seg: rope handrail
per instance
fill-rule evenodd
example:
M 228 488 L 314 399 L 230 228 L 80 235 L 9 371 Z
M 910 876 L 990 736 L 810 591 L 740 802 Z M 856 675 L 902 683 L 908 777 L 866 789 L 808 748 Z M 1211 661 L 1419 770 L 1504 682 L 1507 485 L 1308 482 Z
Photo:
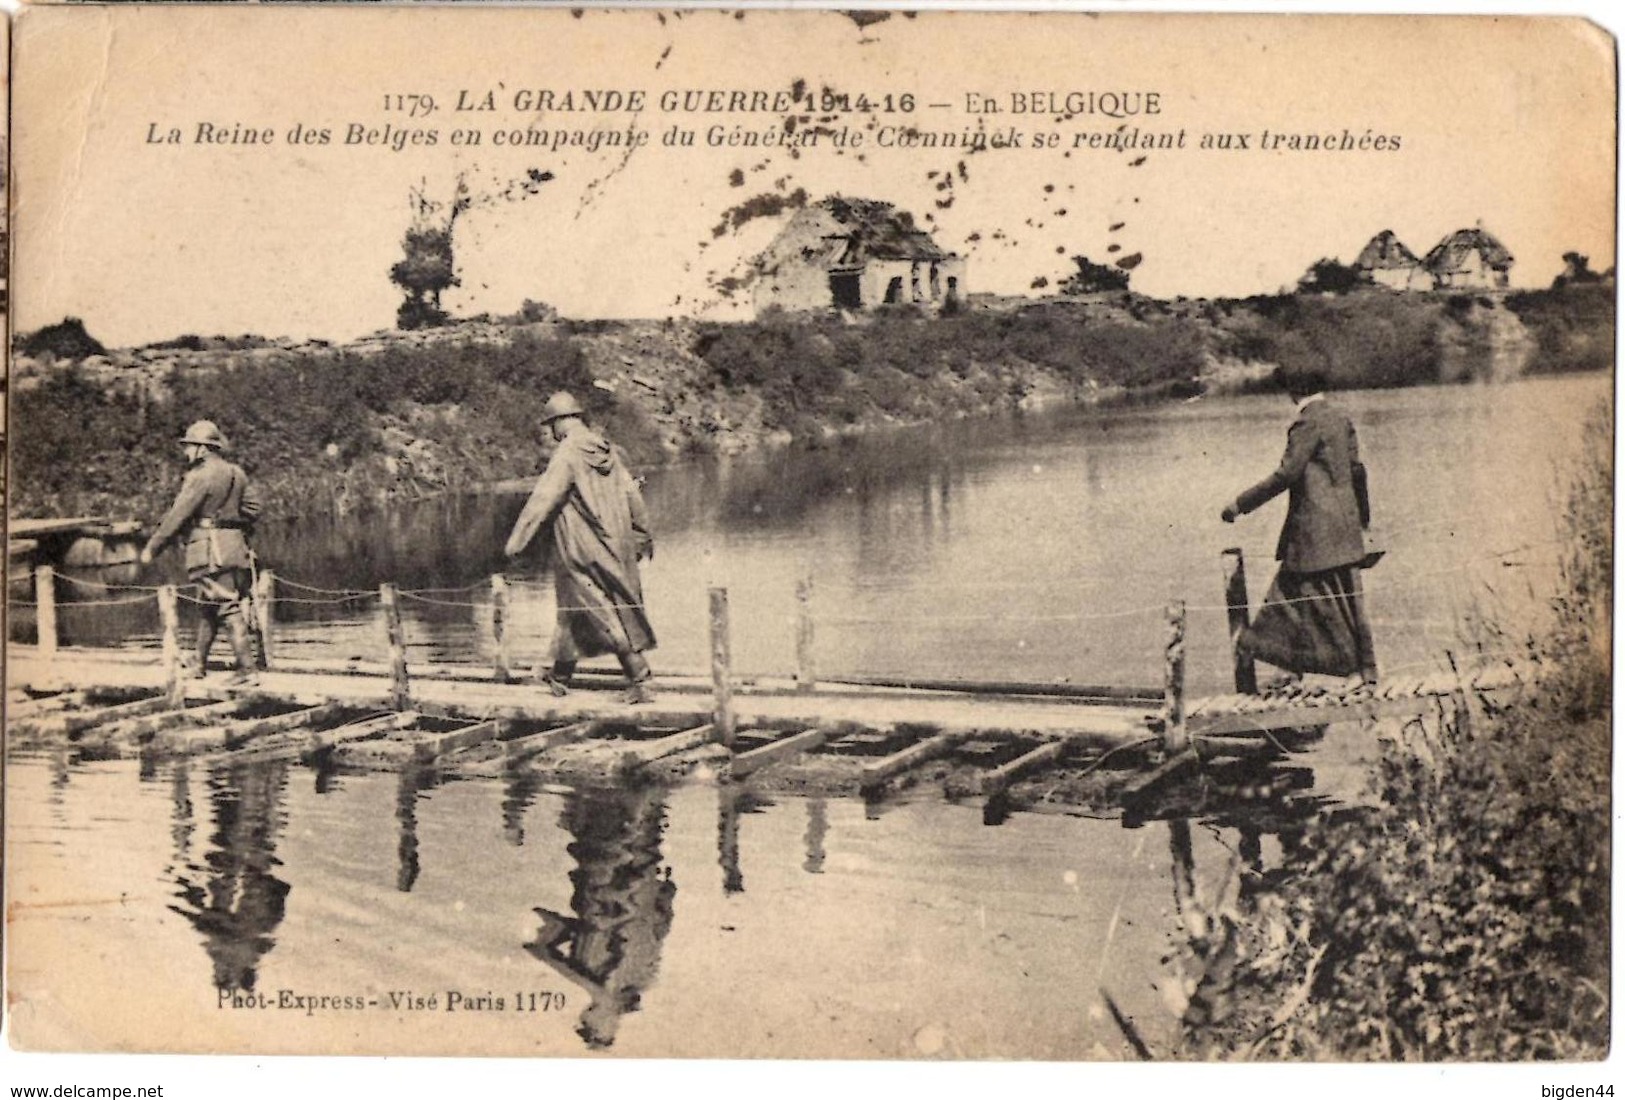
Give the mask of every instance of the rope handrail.
M 1124 618 L 1149 614 L 1163 615 L 1166 610 L 1166 604 L 1114 611 L 1091 613 L 1076 613 L 1030 616 L 999 615 L 995 614 L 914 616 L 893 618 L 859 617 L 819 619 L 820 624 L 835 625 L 897 625 L 905 623 L 1015 621 L 1025 622 L 1068 621 L 1089 621 Z
M 476 608 L 484 605 L 476 602 L 443 600 L 423 595 L 419 591 L 399 590 L 397 594 L 402 598 L 430 605 L 463 608 Z
M 76 587 L 89 590 L 106 592 L 115 590 L 138 591 L 156 594 L 160 590 L 160 586 L 151 586 L 131 584 L 117 584 L 103 581 L 89 580 L 76 577 L 64 572 L 58 571 L 53 574 L 57 579 Z M 79 601 L 84 603 L 89 601 Z
M 118 606 L 152 602 L 156 602 L 156 589 L 146 594 L 117 598 L 97 600 L 78 600 L 65 605 L 57 605 L 60 611 L 61 607 L 74 608 Z M 12 606 L 23 607 L 39 607 L 38 601 L 12 599 L 7 602 Z
M 311 585 L 296 581 L 277 573 L 275 580 L 279 586 L 284 585 L 294 589 L 315 593 L 321 595 L 355 598 L 367 595 L 377 595 L 377 590 L 337 589 L 327 588 Z

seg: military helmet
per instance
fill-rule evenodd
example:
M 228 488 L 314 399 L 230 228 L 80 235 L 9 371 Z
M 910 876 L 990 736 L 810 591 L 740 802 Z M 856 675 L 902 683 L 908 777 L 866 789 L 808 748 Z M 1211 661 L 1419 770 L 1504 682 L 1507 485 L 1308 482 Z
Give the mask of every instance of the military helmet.
M 556 420 L 568 417 L 583 417 L 584 410 L 579 401 L 570 392 L 558 391 L 551 395 L 546 404 L 542 421 L 543 426 Z
M 198 420 L 190 426 L 180 441 L 182 444 L 207 446 L 219 450 L 224 450 L 226 441 L 218 426 L 212 420 Z

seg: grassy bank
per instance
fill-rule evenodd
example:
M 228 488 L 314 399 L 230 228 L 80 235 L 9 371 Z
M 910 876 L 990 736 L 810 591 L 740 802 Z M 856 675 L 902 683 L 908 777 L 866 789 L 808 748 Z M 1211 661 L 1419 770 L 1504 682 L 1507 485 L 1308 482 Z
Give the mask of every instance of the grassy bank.
M 534 474 L 543 458 L 538 419 L 548 393 L 562 387 L 583 395 L 593 416 L 640 466 L 686 453 L 733 452 L 792 441 L 819 444 L 834 433 L 994 412 L 1032 401 L 1150 399 L 1259 384 L 1274 364 L 1322 366 L 1339 387 L 1395 386 L 1607 366 L 1611 362 L 1613 318 L 1609 288 L 1588 287 L 1494 298 L 1367 292 L 1334 297 L 1292 295 L 1232 301 L 1160 301 L 1127 294 L 997 303 L 934 318 L 897 306 L 860 319 L 778 315 L 748 323 L 511 321 L 465 325 L 434 334 L 377 338 L 349 348 L 186 336 L 132 352 L 106 352 L 73 323 L 77 342 L 54 359 L 47 341 L 23 339 L 13 397 L 14 515 L 106 512 L 150 514 L 166 502 L 178 475 L 173 441 L 194 418 L 218 420 L 278 514 L 349 507 L 366 501 L 424 495 Z
M 1576 477 L 1568 509 L 1569 545 L 1553 634 L 1526 644 L 1547 670 L 1540 683 L 1508 708 L 1436 731 L 1415 722 L 1383 746 L 1373 808 L 1330 812 L 1297 837 L 1283 837 L 1283 866 L 1244 882 L 1239 898 L 1206 914 L 1190 944 L 1182 1054 L 1192 1057 L 1354 1060 L 1455 1060 L 1600 1059 L 1608 1053 L 1610 1006 L 1610 645 L 1612 590 L 1612 421 L 1606 408 L 1587 427 L 1591 461 Z

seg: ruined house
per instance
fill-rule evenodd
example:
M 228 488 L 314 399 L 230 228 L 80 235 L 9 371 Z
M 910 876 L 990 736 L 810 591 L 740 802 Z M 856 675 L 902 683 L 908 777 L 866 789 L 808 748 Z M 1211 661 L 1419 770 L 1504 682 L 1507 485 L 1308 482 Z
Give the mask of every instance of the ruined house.
M 1508 287 L 1509 271 L 1514 259 L 1510 252 L 1480 224 L 1471 229 L 1460 229 L 1449 234 L 1427 254 L 1421 263 L 1432 279 L 1435 290 L 1472 289 L 1500 289 Z
M 832 196 L 798 210 L 755 263 L 754 307 L 758 313 L 773 306 L 791 311 L 830 309 L 862 310 L 889 303 L 916 303 L 934 310 L 965 296 L 965 258 L 942 249 L 927 232 L 916 227 L 910 214 L 882 201 Z
M 1360 253 L 1353 264 L 1363 279 L 1377 285 L 1397 290 L 1423 289 L 1431 285 L 1431 279 L 1423 268 L 1421 260 L 1403 243 L 1392 230 L 1385 229 L 1372 238 Z

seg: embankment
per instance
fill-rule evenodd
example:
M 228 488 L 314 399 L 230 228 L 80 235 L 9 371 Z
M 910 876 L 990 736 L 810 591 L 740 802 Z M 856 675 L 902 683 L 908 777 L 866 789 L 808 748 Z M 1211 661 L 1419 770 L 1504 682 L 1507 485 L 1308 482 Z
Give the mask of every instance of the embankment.
M 1558 291 L 1491 296 L 1367 292 L 1335 297 L 1290 295 L 1226 301 L 1150 299 L 1133 295 L 978 303 L 954 315 L 925 316 L 905 306 L 858 318 L 773 316 L 738 325 L 682 321 L 472 321 L 429 332 L 383 334 L 344 346 L 191 335 L 142 349 L 21 356 L 13 364 L 12 514 L 155 514 L 169 498 L 178 475 L 174 441 L 192 419 L 218 420 L 278 515 L 345 509 L 371 501 L 461 490 L 536 473 L 544 457 L 538 423 L 547 394 L 562 387 L 582 394 L 594 419 L 642 466 L 693 453 L 734 453 L 797 441 L 816 445 L 842 433 L 996 412 L 1050 400 L 1123 401 L 1265 385 L 1274 365 L 1317 364 L 1341 387 L 1395 386 L 1612 366 L 1613 288 L 1594 286 Z

